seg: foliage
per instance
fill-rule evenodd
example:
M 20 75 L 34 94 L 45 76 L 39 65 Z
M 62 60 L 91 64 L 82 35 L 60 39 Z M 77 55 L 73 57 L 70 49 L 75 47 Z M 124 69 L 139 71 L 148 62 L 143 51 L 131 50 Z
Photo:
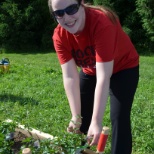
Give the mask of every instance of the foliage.
M 29 49 L 38 48 L 36 49 L 45 48 L 53 48 L 52 39 L 51 41 L 51 36 L 56 25 L 56 24 L 49 14 L 49 10 L 48 8 L 47 1 L 38 0 L 32 1 L 34 0 L 19 1 L 21 0 L 2 0 L 0 3 L 0 46 L 1 50 L 5 51 L 9 48 L 18 50 Z M 129 35 L 135 45 L 148 48 L 153 44 L 154 36 L 154 21 L 153 16 L 154 6 L 153 0 L 116 0 L 118 1 L 110 0 L 85 0 L 85 2 L 89 2 L 95 5 L 104 5 L 113 9 L 118 15 L 121 23 L 124 29 Z
M 145 33 L 151 42 L 152 43 L 154 43 L 154 4 L 153 0 L 137 0 L 136 3 L 137 9 L 136 9 L 139 14 L 141 18 L 142 25 L 145 31 Z
M 51 34 L 52 28 L 51 24 L 48 23 L 51 22 L 50 17 L 47 6 L 47 2 L 39 0 L 35 1 L 30 0 L 26 1 L 12 0 L 1 1 L 0 8 L 1 12 L 0 13 L 0 45 L 1 43 L 4 48 L 10 47 L 13 49 L 21 49 L 33 47 L 37 47 L 46 46 L 46 48 L 50 46 L 51 48 Z
M 32 137 L 28 137 L 22 140 L 22 145 L 20 148 L 19 154 L 20 153 L 22 153 L 22 150 L 27 147 L 30 148 L 33 154 L 74 154 L 79 149 L 84 149 L 88 147 L 88 145 L 87 144 L 83 145 L 81 145 L 81 141 L 85 140 L 85 136 L 82 134 L 78 135 L 80 134 L 69 133 L 63 132 L 63 135 L 55 138 L 51 140 L 52 139 L 41 139 L 43 140 L 37 139 L 37 140 Z M 5 122 L 0 122 L 0 153 L 3 154 L 14 154 L 15 151 L 12 148 L 15 142 L 13 139 L 13 138 L 14 137 L 10 138 L 10 134 L 15 132 L 15 128 L 17 127 L 17 124 L 10 122 L 11 123 Z
M 49 154 L 62 154 L 60 153 L 69 154 L 74 154 L 75 152 L 78 148 L 82 148 L 83 146 L 80 145 L 80 140 L 81 142 L 82 137 L 76 134 L 70 133 L 66 133 L 66 132 L 62 135 L 64 136 L 60 136 L 52 140 L 40 140 L 39 143 L 40 141 L 40 145 L 39 147 L 35 147 L 31 144 L 32 145 L 28 147 L 32 150 L 32 152 L 35 154 L 40 154 L 44 153 Z M 22 141 L 26 143 L 31 142 L 32 142 L 32 140 L 30 141 Z M 22 148 L 24 148 L 23 146 Z M 34 144 L 34 141 L 33 142 Z
M 52 139 L 44 139 L 40 140 L 40 139 L 37 140 L 32 137 L 28 137 L 22 140 L 22 146 L 20 149 L 20 153 L 22 153 L 22 150 L 27 147 L 30 148 L 33 154 L 62 154 L 60 153 L 69 154 L 73 154 L 78 148 L 82 148 L 87 146 L 81 146 L 81 140 L 85 139 L 84 138 L 84 135 L 80 134 L 82 135 L 71 133 L 69 133 L 63 132 L 63 136 L 58 136 L 51 140 Z M 14 152 L 12 148 L 15 142 L 11 136 L 10 134 L 13 134 L 15 131 L 16 126 L 17 128 L 17 124 L 10 122 L 0 122 L 0 153 L 3 154 L 13 154 Z
M 11 146 L 12 146 L 14 142 L 11 140 L 7 139 L 7 135 L 11 134 L 10 133 L 15 131 L 15 129 L 16 125 L 14 123 L 10 123 L 2 122 L 0 120 L 0 153 L 3 154 L 9 154 L 7 153 L 12 154 L 14 153 L 11 151 Z

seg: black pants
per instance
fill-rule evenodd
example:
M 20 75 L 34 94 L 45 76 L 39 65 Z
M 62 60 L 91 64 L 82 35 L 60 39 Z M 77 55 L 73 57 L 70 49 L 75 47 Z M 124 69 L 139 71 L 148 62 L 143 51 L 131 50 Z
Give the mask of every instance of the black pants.
M 112 75 L 112 76 L 110 80 L 110 89 L 109 93 L 110 97 L 110 115 L 112 127 L 112 138 L 111 153 L 114 154 L 131 154 L 132 148 L 132 144 L 131 123 L 130 117 L 131 113 L 131 109 L 138 82 L 139 76 L 139 66 L 136 67 L 124 70 Z M 80 72 L 80 81 L 81 103 L 81 114 L 83 118 L 82 120 L 81 131 L 85 133 L 86 134 L 88 130 L 90 124 L 93 111 L 94 94 L 95 90 L 96 82 L 96 76 L 91 76 L 86 74 L 81 71 Z

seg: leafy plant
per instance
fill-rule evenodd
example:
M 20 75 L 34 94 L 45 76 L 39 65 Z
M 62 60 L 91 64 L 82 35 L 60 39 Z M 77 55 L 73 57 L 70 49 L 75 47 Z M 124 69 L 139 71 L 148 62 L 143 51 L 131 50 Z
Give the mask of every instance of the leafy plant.
M 63 135 L 61 136 L 56 137 L 53 139 L 45 139 L 43 140 L 39 139 L 37 140 L 32 137 L 26 137 L 26 138 L 22 140 L 22 145 L 19 153 L 22 153 L 22 150 L 27 147 L 30 148 L 33 154 L 74 154 L 75 152 L 78 148 L 82 148 L 81 141 L 86 137 L 82 134 L 79 135 L 79 134 L 63 132 Z M 0 125 L 0 153 L 3 154 L 13 154 L 13 150 L 12 148 L 15 143 L 14 139 L 14 135 L 15 129 L 17 126 L 17 124 L 11 122 L 9 123 L 5 122 L 1 122 Z
M 30 138 L 23 141 L 23 143 L 28 145 L 28 146 L 34 154 L 44 154 L 42 153 L 51 154 L 62 154 L 60 153 L 67 154 L 74 154 L 75 152 L 78 148 L 82 148 L 84 146 L 81 146 L 81 140 L 83 139 L 82 136 L 76 135 L 78 134 L 69 133 L 65 133 L 64 136 L 59 136 L 55 138 L 52 140 L 44 139 L 46 140 L 39 140 L 35 141 L 34 139 Z M 37 142 L 38 144 L 38 146 L 37 146 L 33 144 Z M 26 147 L 27 146 L 22 146 L 22 149 Z
M 0 122 L 0 153 L 3 154 L 11 154 L 13 153 L 11 149 L 11 148 L 14 143 L 12 140 L 10 135 L 12 134 L 10 133 L 15 131 L 15 129 L 16 125 L 13 123 Z
M 50 15 L 48 9 L 47 2 L 38 0 L 34 1 L 29 1 L 9 0 L 3 0 L 0 4 L 0 11 L 1 9 L 0 16 L 0 47 L 16 49 L 21 50 L 19 49 L 32 48 L 37 48 L 45 46 L 49 48 L 50 46 L 50 49 L 52 44 L 51 39 L 51 35 L 50 33 L 52 25 L 53 25 L 50 19 Z
M 141 20 L 143 27 L 146 30 L 147 36 L 148 34 L 150 39 L 153 43 L 154 41 L 154 17 L 153 19 L 154 13 L 154 5 L 153 0 L 137 0 L 136 3 L 137 9 L 136 9 L 140 16 L 141 16 Z

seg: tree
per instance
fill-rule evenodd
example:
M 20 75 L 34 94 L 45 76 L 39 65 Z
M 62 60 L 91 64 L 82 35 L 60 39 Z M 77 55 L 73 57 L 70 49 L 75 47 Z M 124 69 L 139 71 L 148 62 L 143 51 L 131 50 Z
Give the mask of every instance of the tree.
M 27 1 L 21 0 L 5 0 L 0 3 L 0 43 L 4 48 L 9 47 L 19 49 L 31 48 L 35 47 L 40 48 L 38 47 L 46 46 L 47 47 L 52 45 L 51 42 L 51 33 L 53 29 L 52 26 L 54 22 L 55 21 L 51 20 L 50 15 L 48 9 L 47 1 L 37 0 L 36 1 L 30 0 L 25 0 Z
M 147 37 L 148 36 L 152 42 L 154 42 L 154 1 L 152 0 L 137 0 L 136 3 L 137 9 L 136 9 L 140 16 L 141 16 L 141 20 L 143 28 L 146 30 Z

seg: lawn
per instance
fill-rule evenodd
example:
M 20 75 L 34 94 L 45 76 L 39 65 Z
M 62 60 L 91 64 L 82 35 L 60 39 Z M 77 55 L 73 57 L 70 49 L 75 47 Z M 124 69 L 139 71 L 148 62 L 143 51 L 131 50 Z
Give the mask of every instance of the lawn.
M 55 53 L 42 53 L 34 54 L 30 53 L 26 54 L 0 54 L 0 59 L 5 57 L 9 58 L 10 62 L 10 72 L 5 74 L 0 73 L 0 121 L 11 119 L 16 121 L 27 126 L 28 127 L 32 127 L 51 134 L 55 136 L 61 136 L 65 131 L 71 117 L 71 116 L 66 96 L 64 91 L 62 77 L 61 69 Z M 154 153 L 154 86 L 154 56 L 140 56 L 140 78 L 138 88 L 136 93 L 134 102 L 132 110 L 132 120 L 133 142 L 133 154 L 150 154 Z M 104 124 L 110 127 L 109 112 L 109 104 L 108 102 L 104 120 Z M 106 154 L 110 154 L 110 143 L 111 137 L 109 137 L 106 148 Z

